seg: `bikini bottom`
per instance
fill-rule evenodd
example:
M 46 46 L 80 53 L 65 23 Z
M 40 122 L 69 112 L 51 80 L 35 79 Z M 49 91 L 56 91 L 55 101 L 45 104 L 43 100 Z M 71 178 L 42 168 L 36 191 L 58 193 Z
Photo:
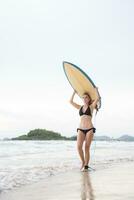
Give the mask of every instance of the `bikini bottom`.
M 77 133 L 79 129 L 80 130 L 86 135 L 87 132 L 93 129 L 93 133 L 95 133 L 96 129 L 97 128 L 91 127 L 93 128 L 85 129 L 77 128 Z

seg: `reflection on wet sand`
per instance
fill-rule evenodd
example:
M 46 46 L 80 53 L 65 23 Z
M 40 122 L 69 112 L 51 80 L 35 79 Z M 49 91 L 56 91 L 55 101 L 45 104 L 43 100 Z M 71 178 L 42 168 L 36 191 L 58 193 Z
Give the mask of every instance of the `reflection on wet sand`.
M 93 193 L 93 188 L 92 187 L 90 175 L 88 171 L 86 172 L 81 173 L 81 200 L 95 200 L 95 197 Z

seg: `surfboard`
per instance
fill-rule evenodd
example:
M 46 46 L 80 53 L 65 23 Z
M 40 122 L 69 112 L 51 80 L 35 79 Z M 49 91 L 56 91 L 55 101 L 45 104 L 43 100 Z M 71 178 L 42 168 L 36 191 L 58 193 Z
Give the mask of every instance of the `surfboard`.
M 64 61 L 63 64 L 63 66 L 64 72 L 69 82 L 72 87 L 77 93 L 79 97 L 82 97 L 85 92 L 89 93 L 90 97 L 91 97 L 92 101 L 96 99 L 98 95 L 99 94 L 100 95 L 98 91 L 96 91 L 95 87 L 96 87 L 95 83 L 93 81 L 89 76 L 90 75 L 86 75 L 88 74 L 86 73 L 79 67 L 69 62 Z M 101 99 L 100 99 L 97 105 L 98 109 L 101 107 Z M 98 92 L 98 94 L 97 93 Z

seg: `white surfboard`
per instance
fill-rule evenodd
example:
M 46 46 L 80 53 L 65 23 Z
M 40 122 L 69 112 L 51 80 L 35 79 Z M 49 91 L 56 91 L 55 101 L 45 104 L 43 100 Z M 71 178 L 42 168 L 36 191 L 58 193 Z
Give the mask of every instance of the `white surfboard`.
M 69 62 L 63 62 L 63 68 L 66 76 L 73 89 L 75 90 L 80 97 L 82 97 L 85 92 L 89 93 L 89 96 L 90 94 L 92 100 L 95 100 L 96 99 L 98 95 L 96 90 L 95 87 L 96 87 L 94 83 L 88 75 L 81 69 L 77 66 Z M 100 100 L 97 105 L 98 105 L 98 110 L 101 106 L 101 98 Z

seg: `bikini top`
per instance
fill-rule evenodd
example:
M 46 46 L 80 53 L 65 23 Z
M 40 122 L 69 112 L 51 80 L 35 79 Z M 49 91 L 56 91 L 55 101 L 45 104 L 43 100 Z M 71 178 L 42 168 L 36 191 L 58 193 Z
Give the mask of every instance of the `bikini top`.
M 88 107 L 84 113 L 82 109 L 83 109 L 83 107 L 82 105 L 79 111 L 79 115 L 81 116 L 82 115 L 88 115 L 92 116 L 90 107 L 88 105 Z

